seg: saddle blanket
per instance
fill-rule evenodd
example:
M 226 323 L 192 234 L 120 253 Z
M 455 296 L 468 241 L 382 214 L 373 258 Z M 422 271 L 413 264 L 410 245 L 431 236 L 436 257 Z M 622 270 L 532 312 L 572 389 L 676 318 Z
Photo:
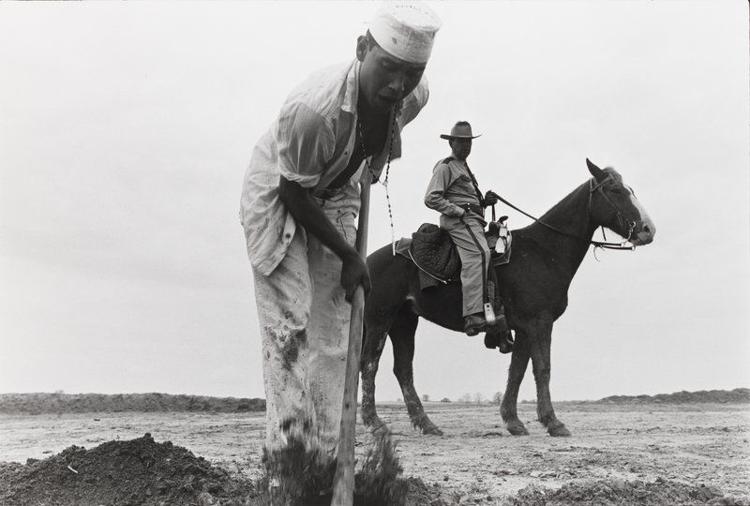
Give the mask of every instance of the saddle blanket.
M 460 280 L 460 274 L 461 264 L 459 255 L 447 232 L 434 224 L 425 223 L 409 238 L 402 238 L 396 241 L 395 249 L 396 253 L 411 261 L 419 269 L 420 288 L 424 289 Z M 509 237 L 497 233 L 498 227 L 490 227 L 491 232 L 485 234 L 492 253 L 491 263 L 495 267 L 507 264 L 510 260 L 511 250 Z M 498 252 L 496 244 L 502 242 L 502 253 Z

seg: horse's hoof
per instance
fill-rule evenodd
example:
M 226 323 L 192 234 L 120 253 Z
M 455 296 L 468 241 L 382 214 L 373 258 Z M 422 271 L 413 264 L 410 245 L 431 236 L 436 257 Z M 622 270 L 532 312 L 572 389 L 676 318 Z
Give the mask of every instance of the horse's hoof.
M 388 427 L 379 417 L 376 416 L 365 421 L 364 420 L 364 425 L 368 428 L 373 435 L 381 435 L 390 434 L 390 431 Z
M 442 436 L 444 435 L 442 431 L 440 429 L 433 425 L 434 426 L 427 427 L 422 430 L 423 434 L 428 435 Z
M 555 437 L 570 437 L 571 435 L 570 431 L 566 428 L 564 424 L 560 423 L 559 425 L 548 427 L 548 432 L 550 436 Z
M 507 430 L 511 433 L 511 435 L 517 436 L 521 436 L 530 435 L 525 427 L 520 421 L 516 423 L 511 423 L 506 426 Z
M 391 432 L 387 425 L 384 424 L 384 423 L 376 427 L 371 427 L 370 429 L 371 433 L 373 436 L 382 437 L 386 437 L 390 436 Z

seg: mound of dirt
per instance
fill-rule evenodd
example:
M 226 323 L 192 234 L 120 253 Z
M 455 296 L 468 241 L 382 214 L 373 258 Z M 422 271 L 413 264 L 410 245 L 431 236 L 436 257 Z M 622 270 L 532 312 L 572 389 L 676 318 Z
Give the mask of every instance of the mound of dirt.
M 508 500 L 506 504 L 516 506 L 551 506 L 575 504 L 595 504 L 603 506 L 629 504 L 661 506 L 666 504 L 683 505 L 695 505 L 700 504 L 734 506 L 750 506 L 750 500 L 723 495 L 718 489 L 701 485 L 697 486 L 657 478 L 654 482 L 615 480 L 608 480 L 568 483 L 557 489 L 547 489 L 532 485 L 523 488 L 513 497 Z
M 405 498 L 404 506 L 451 506 L 456 504 L 460 504 L 460 495 L 456 494 L 447 493 L 435 484 L 431 485 L 425 484 L 421 478 L 408 477 L 405 480 L 408 492 Z
M 143 437 L 127 441 L 110 441 L 90 450 L 73 445 L 60 453 L 44 460 L 29 459 L 25 465 L 14 463 L 0 465 L 0 504 L 27 505 L 108 505 L 115 506 L 138 505 L 153 506 L 177 504 L 185 505 L 244 504 L 253 491 L 253 483 L 230 477 L 228 473 L 189 451 L 170 442 L 158 443 L 147 433 Z
M 750 403 L 750 389 L 746 388 L 737 388 L 730 391 L 724 390 L 696 391 L 694 392 L 682 391 L 669 394 L 659 394 L 652 396 L 647 395 L 631 396 L 610 396 L 599 400 L 598 403 Z
M 177 411 L 198 412 L 245 412 L 265 410 L 265 400 L 258 398 L 215 397 L 188 395 L 176 395 L 157 393 L 129 394 L 76 394 L 54 393 L 30 393 L 28 394 L 0 394 L 0 413 L 7 414 L 77 413 L 94 412 L 119 412 L 128 411 L 151 412 L 173 412 Z

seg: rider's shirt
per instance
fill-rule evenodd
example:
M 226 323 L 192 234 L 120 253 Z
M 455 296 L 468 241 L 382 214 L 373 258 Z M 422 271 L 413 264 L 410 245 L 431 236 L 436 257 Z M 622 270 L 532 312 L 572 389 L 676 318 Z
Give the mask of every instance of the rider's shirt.
M 464 211 L 459 205 L 464 204 L 479 205 L 480 202 L 468 168 L 465 161 L 459 161 L 452 157 L 448 157 L 439 161 L 433 169 L 433 175 L 426 192 L 424 202 L 430 208 L 450 217 L 460 217 Z

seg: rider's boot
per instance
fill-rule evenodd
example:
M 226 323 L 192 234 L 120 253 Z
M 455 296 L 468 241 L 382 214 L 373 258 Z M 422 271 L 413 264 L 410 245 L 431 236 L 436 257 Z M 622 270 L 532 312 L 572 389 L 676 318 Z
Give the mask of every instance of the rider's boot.
M 479 312 L 464 317 L 464 332 L 469 336 L 474 336 L 481 332 L 485 331 L 487 327 L 485 318 L 483 312 Z
M 495 316 L 495 325 L 489 326 L 485 335 L 484 342 L 485 346 L 490 349 L 498 348 L 501 353 L 508 353 L 512 351 L 514 342 L 512 334 L 507 322 L 505 315 L 504 307 L 500 306 Z

